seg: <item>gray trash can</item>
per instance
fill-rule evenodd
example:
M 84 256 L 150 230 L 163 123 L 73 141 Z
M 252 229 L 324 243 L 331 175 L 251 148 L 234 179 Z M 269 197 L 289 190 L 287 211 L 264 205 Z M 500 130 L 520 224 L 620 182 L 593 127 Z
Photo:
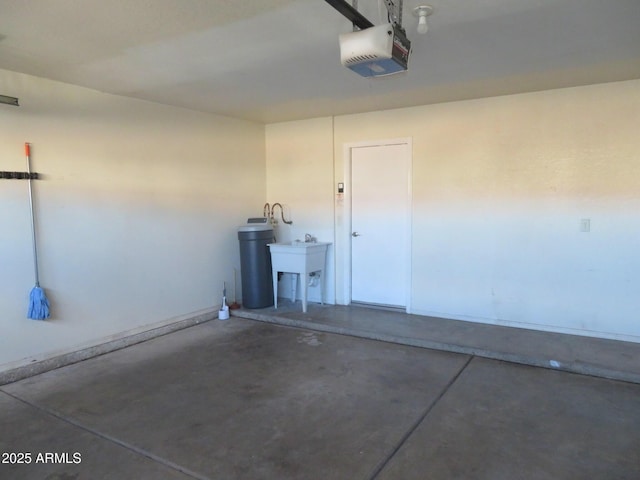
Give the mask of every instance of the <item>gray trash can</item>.
M 273 294 L 272 267 L 268 244 L 274 242 L 274 233 L 271 225 L 263 224 L 249 224 L 238 228 L 238 235 L 240 250 L 242 297 L 242 303 L 245 308 L 262 308 L 274 305 Z

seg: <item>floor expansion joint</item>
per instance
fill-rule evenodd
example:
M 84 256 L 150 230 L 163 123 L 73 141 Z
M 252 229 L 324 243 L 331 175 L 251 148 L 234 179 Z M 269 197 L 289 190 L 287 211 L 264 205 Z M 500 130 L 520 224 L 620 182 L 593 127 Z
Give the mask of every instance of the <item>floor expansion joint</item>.
M 386 466 L 412 435 L 415 431 L 424 421 L 431 412 L 453 385 L 475 357 L 474 356 L 470 356 L 465 363 L 455 375 L 451 379 L 434 400 L 428 405 L 426 409 L 402 437 L 395 447 L 375 468 L 369 478 L 369 480 L 375 480 Z

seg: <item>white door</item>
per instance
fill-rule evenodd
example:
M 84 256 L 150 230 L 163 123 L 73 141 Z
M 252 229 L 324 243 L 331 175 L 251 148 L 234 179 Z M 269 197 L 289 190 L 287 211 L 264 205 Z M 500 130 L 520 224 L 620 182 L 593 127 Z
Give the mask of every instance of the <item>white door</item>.
M 351 300 L 355 302 L 400 307 L 407 307 L 409 271 L 409 238 L 410 165 L 411 155 L 409 144 L 404 143 L 387 145 L 358 147 L 351 149 L 352 219 L 351 254 Z

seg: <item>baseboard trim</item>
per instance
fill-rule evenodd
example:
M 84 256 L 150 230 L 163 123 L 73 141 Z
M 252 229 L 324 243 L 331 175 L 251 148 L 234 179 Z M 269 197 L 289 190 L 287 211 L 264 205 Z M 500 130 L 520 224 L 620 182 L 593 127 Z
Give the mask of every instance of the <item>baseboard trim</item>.
M 428 310 L 419 309 L 411 311 L 411 314 L 452 320 L 456 320 L 489 325 L 500 326 L 554 333 L 573 335 L 601 339 L 640 343 L 640 336 L 629 334 L 565 327 L 539 323 L 520 322 L 500 319 L 487 318 L 475 316 L 455 314 Z
M 21 361 L 19 365 L 12 364 L 6 369 L 0 372 L 0 386 L 36 375 L 121 349 L 206 322 L 217 317 L 218 308 L 200 311 L 189 315 L 167 320 L 158 324 L 150 326 L 147 330 L 122 332 L 121 336 L 112 336 L 98 341 L 93 345 L 73 351 L 49 356 L 44 358 L 27 358 Z

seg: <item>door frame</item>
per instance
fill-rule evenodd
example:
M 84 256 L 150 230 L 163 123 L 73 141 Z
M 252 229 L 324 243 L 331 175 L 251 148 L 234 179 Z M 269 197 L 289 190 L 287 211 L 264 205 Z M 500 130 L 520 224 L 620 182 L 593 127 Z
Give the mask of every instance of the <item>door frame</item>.
M 352 215 L 352 150 L 356 148 L 384 146 L 406 144 L 408 149 L 408 156 L 407 215 L 407 230 L 405 250 L 405 271 L 407 289 L 405 296 L 406 313 L 411 313 L 411 272 L 412 232 L 412 192 L 413 152 L 412 137 L 403 137 L 380 140 L 374 140 L 343 143 L 343 168 L 344 194 L 337 203 L 336 214 L 336 245 L 342 259 L 342 268 L 338 265 L 336 271 L 343 270 L 342 278 L 336 278 L 336 304 L 349 305 L 352 301 L 351 295 L 352 279 L 351 251 Z

